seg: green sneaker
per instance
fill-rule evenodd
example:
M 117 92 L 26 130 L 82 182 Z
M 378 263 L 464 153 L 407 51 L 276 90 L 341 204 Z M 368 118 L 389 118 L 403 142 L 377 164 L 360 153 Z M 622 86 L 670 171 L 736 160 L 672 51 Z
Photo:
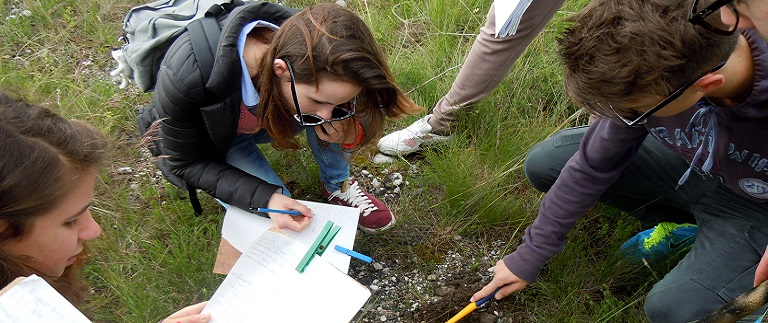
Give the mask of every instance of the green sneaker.
M 663 222 L 650 229 L 641 232 L 628 240 L 621 246 L 620 251 L 625 254 L 631 259 L 640 263 L 644 259 L 651 263 L 661 259 L 670 257 L 690 248 L 695 241 L 697 233 L 697 226 L 692 224 L 678 224 L 670 222 Z

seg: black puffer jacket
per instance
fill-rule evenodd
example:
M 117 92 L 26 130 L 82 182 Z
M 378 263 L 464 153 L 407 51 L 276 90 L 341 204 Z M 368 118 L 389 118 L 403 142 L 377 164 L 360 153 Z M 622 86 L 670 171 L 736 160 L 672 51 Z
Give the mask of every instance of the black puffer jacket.
M 245 25 L 256 20 L 263 20 L 279 25 L 298 11 L 271 3 L 256 2 L 237 7 L 220 22 L 222 30 L 210 79 L 207 86 L 204 82 L 197 59 L 194 54 L 188 33 L 182 34 L 169 48 L 161 66 L 154 95 L 154 100 L 159 116 L 164 119 L 160 125 L 159 134 L 163 154 L 168 160 L 171 171 L 190 185 L 201 189 L 224 202 L 245 210 L 266 206 L 271 195 L 281 188 L 227 164 L 225 158 L 237 131 L 241 100 L 241 90 L 240 85 L 242 73 L 237 45 L 238 36 Z

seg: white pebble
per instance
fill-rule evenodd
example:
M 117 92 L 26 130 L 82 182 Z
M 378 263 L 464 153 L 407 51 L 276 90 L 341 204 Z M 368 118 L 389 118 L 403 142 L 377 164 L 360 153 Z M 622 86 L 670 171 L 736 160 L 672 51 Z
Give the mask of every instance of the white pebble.
M 133 172 L 132 168 L 128 167 L 121 167 L 117 169 L 117 173 L 120 174 L 129 174 L 133 173 Z

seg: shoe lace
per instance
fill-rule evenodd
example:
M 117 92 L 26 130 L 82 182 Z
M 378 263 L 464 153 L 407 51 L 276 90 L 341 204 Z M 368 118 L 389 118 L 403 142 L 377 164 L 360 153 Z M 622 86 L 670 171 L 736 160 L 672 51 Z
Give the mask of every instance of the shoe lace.
M 358 184 L 355 180 L 347 188 L 346 192 L 342 192 L 341 190 L 334 191 L 328 198 L 331 199 L 337 197 L 344 201 L 348 204 L 355 207 L 361 208 L 363 212 L 363 216 L 367 216 L 372 212 L 378 209 L 370 200 L 366 194 L 360 189 Z

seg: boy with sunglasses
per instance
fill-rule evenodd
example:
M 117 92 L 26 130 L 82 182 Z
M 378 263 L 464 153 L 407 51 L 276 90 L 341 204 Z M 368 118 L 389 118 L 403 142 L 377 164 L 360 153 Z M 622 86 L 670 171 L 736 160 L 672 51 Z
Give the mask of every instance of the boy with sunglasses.
M 768 126 L 768 109 L 762 108 L 768 101 L 768 45 L 755 31 L 745 31 L 727 36 L 715 34 L 687 23 L 691 2 L 671 0 L 595 0 L 571 19 L 572 24 L 560 40 L 565 69 L 564 89 L 574 102 L 596 116 L 589 127 L 567 129 L 533 147 L 527 157 L 524 170 L 527 177 L 538 190 L 547 191 L 535 222 L 526 229 L 522 245 L 495 265 L 493 281 L 472 297 L 478 299 L 505 285 L 495 296 L 504 297 L 534 281 L 547 260 L 562 250 L 566 234 L 595 202 L 601 201 L 627 212 L 649 226 L 662 222 L 695 222 L 699 228 L 696 242 L 679 264 L 652 288 L 645 302 L 646 314 L 651 322 L 686 322 L 700 318 L 752 287 L 754 272 L 768 239 L 768 161 L 768 142 L 760 136 Z M 665 248 L 691 243 L 687 239 L 666 239 Z

